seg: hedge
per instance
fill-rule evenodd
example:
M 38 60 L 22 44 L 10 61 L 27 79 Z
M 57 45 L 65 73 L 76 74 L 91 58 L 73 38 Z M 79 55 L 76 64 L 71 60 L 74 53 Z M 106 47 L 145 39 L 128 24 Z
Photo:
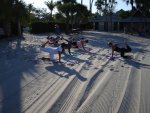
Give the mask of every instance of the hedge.
M 54 32 L 54 28 L 55 24 L 58 24 L 60 26 L 61 32 L 64 32 L 65 28 L 65 23 L 51 23 L 53 22 L 49 23 L 39 22 L 34 22 L 36 23 L 32 23 L 31 26 L 31 33 L 41 33 L 50 32 Z
M 32 23 L 31 26 L 31 33 L 43 33 L 50 32 L 54 32 L 54 28 L 55 24 L 58 24 L 60 28 L 61 32 L 66 32 L 66 24 L 64 23 L 57 23 L 53 22 L 49 23 L 48 21 L 48 23 L 40 22 L 34 22 L 36 23 Z M 92 29 L 93 28 L 93 24 L 91 23 L 85 23 L 87 24 L 82 24 L 80 25 L 80 29 L 84 30 L 88 29 Z M 68 32 L 72 31 L 71 30 L 71 25 L 69 25 L 69 31 Z

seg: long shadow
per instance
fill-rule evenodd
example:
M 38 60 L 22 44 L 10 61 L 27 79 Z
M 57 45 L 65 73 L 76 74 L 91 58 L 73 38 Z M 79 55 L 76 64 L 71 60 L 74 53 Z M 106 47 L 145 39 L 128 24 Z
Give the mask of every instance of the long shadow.
M 56 75 L 58 75 L 58 76 L 67 78 L 72 75 L 75 75 L 78 79 L 82 81 L 86 81 L 88 79 L 84 77 L 78 73 L 75 69 L 70 69 L 72 68 L 67 67 L 62 63 L 53 63 L 53 66 L 49 66 L 45 68 L 50 71 Z M 91 65 L 91 64 L 88 60 L 84 59 L 77 58 L 75 54 L 75 57 L 74 55 L 70 55 L 65 53 L 62 59 L 66 61 L 67 62 L 73 63 L 73 66 L 75 64 L 79 65 L 77 64 L 85 62 L 86 64 Z M 60 75 L 59 72 L 62 72 Z M 65 72 L 65 76 L 63 75 Z M 81 52 L 80 49 L 79 51 Z M 77 53 L 76 51 L 75 53 Z
M 55 74 L 55 75 L 59 75 L 58 76 L 67 78 L 72 75 L 74 75 L 81 81 L 85 81 L 88 79 L 84 77 L 78 73 L 75 69 L 71 69 L 62 64 L 53 63 L 55 64 L 52 66 L 47 66 L 46 69 L 51 72 Z M 58 72 L 63 72 L 61 74 Z M 65 72 L 65 76 L 63 75 Z
M 35 71 L 35 63 L 29 61 L 30 59 L 35 57 L 36 56 L 36 52 L 34 48 L 29 46 L 30 47 L 22 47 L 22 40 L 17 37 L 18 38 L 5 39 L 0 41 L 1 45 L 0 46 L 0 55 L 1 56 L 0 59 L 1 66 L 0 73 L 0 112 L 3 113 L 21 113 L 22 111 L 22 89 L 21 90 L 22 86 L 21 85 L 24 78 L 23 73 L 29 73 Z M 33 76 L 30 74 L 26 74 L 31 76 Z M 35 53 L 34 55 L 32 54 Z
M 150 65 L 141 63 L 138 61 L 133 60 L 135 59 L 125 59 L 124 61 L 125 63 L 130 65 L 138 69 L 143 68 L 145 68 L 150 69 Z
M 85 55 L 90 54 L 88 55 L 93 56 L 97 54 L 95 53 L 89 52 L 82 50 L 74 50 L 74 52 L 71 52 L 71 55 L 67 54 L 64 54 L 63 60 L 64 59 L 66 61 L 77 63 L 81 63 L 85 62 L 86 64 L 90 66 L 91 65 L 93 64 L 87 59 L 82 59 L 77 57 L 78 55 L 87 54 Z

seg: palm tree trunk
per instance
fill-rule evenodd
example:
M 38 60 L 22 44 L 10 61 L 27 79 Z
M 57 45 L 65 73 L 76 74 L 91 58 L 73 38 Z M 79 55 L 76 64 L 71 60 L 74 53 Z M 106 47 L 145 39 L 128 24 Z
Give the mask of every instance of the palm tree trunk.
M 5 36 L 7 37 L 11 36 L 11 22 L 7 22 L 5 23 L 4 24 L 4 28 Z
M 69 13 L 66 18 L 66 33 L 68 33 L 69 27 Z
M 73 14 L 71 14 L 71 27 L 73 30 Z
M 81 6 L 83 4 L 83 0 L 81 0 Z
M 89 9 L 92 14 L 92 0 L 89 0 L 90 3 L 88 4 L 90 5 L 89 8 L 91 9 Z
M 21 25 L 19 21 L 17 23 L 17 27 L 18 31 L 17 29 L 18 33 L 18 36 L 22 36 Z
M 52 9 L 51 11 L 51 19 L 52 17 Z

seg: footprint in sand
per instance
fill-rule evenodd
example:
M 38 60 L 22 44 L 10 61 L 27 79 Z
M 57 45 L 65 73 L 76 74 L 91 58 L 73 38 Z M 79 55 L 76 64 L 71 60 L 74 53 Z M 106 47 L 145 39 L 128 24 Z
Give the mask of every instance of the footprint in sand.
M 110 71 L 113 71 L 115 69 L 111 68 L 110 67 Z
M 124 67 L 124 65 L 121 65 L 121 67 Z
M 96 66 L 94 69 L 98 69 Z

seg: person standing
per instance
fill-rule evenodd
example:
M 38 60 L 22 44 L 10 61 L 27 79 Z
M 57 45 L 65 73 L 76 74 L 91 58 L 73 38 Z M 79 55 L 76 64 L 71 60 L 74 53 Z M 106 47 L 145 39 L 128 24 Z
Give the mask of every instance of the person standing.
M 58 24 L 55 24 L 54 28 L 54 32 L 56 35 L 60 35 L 60 28 Z

